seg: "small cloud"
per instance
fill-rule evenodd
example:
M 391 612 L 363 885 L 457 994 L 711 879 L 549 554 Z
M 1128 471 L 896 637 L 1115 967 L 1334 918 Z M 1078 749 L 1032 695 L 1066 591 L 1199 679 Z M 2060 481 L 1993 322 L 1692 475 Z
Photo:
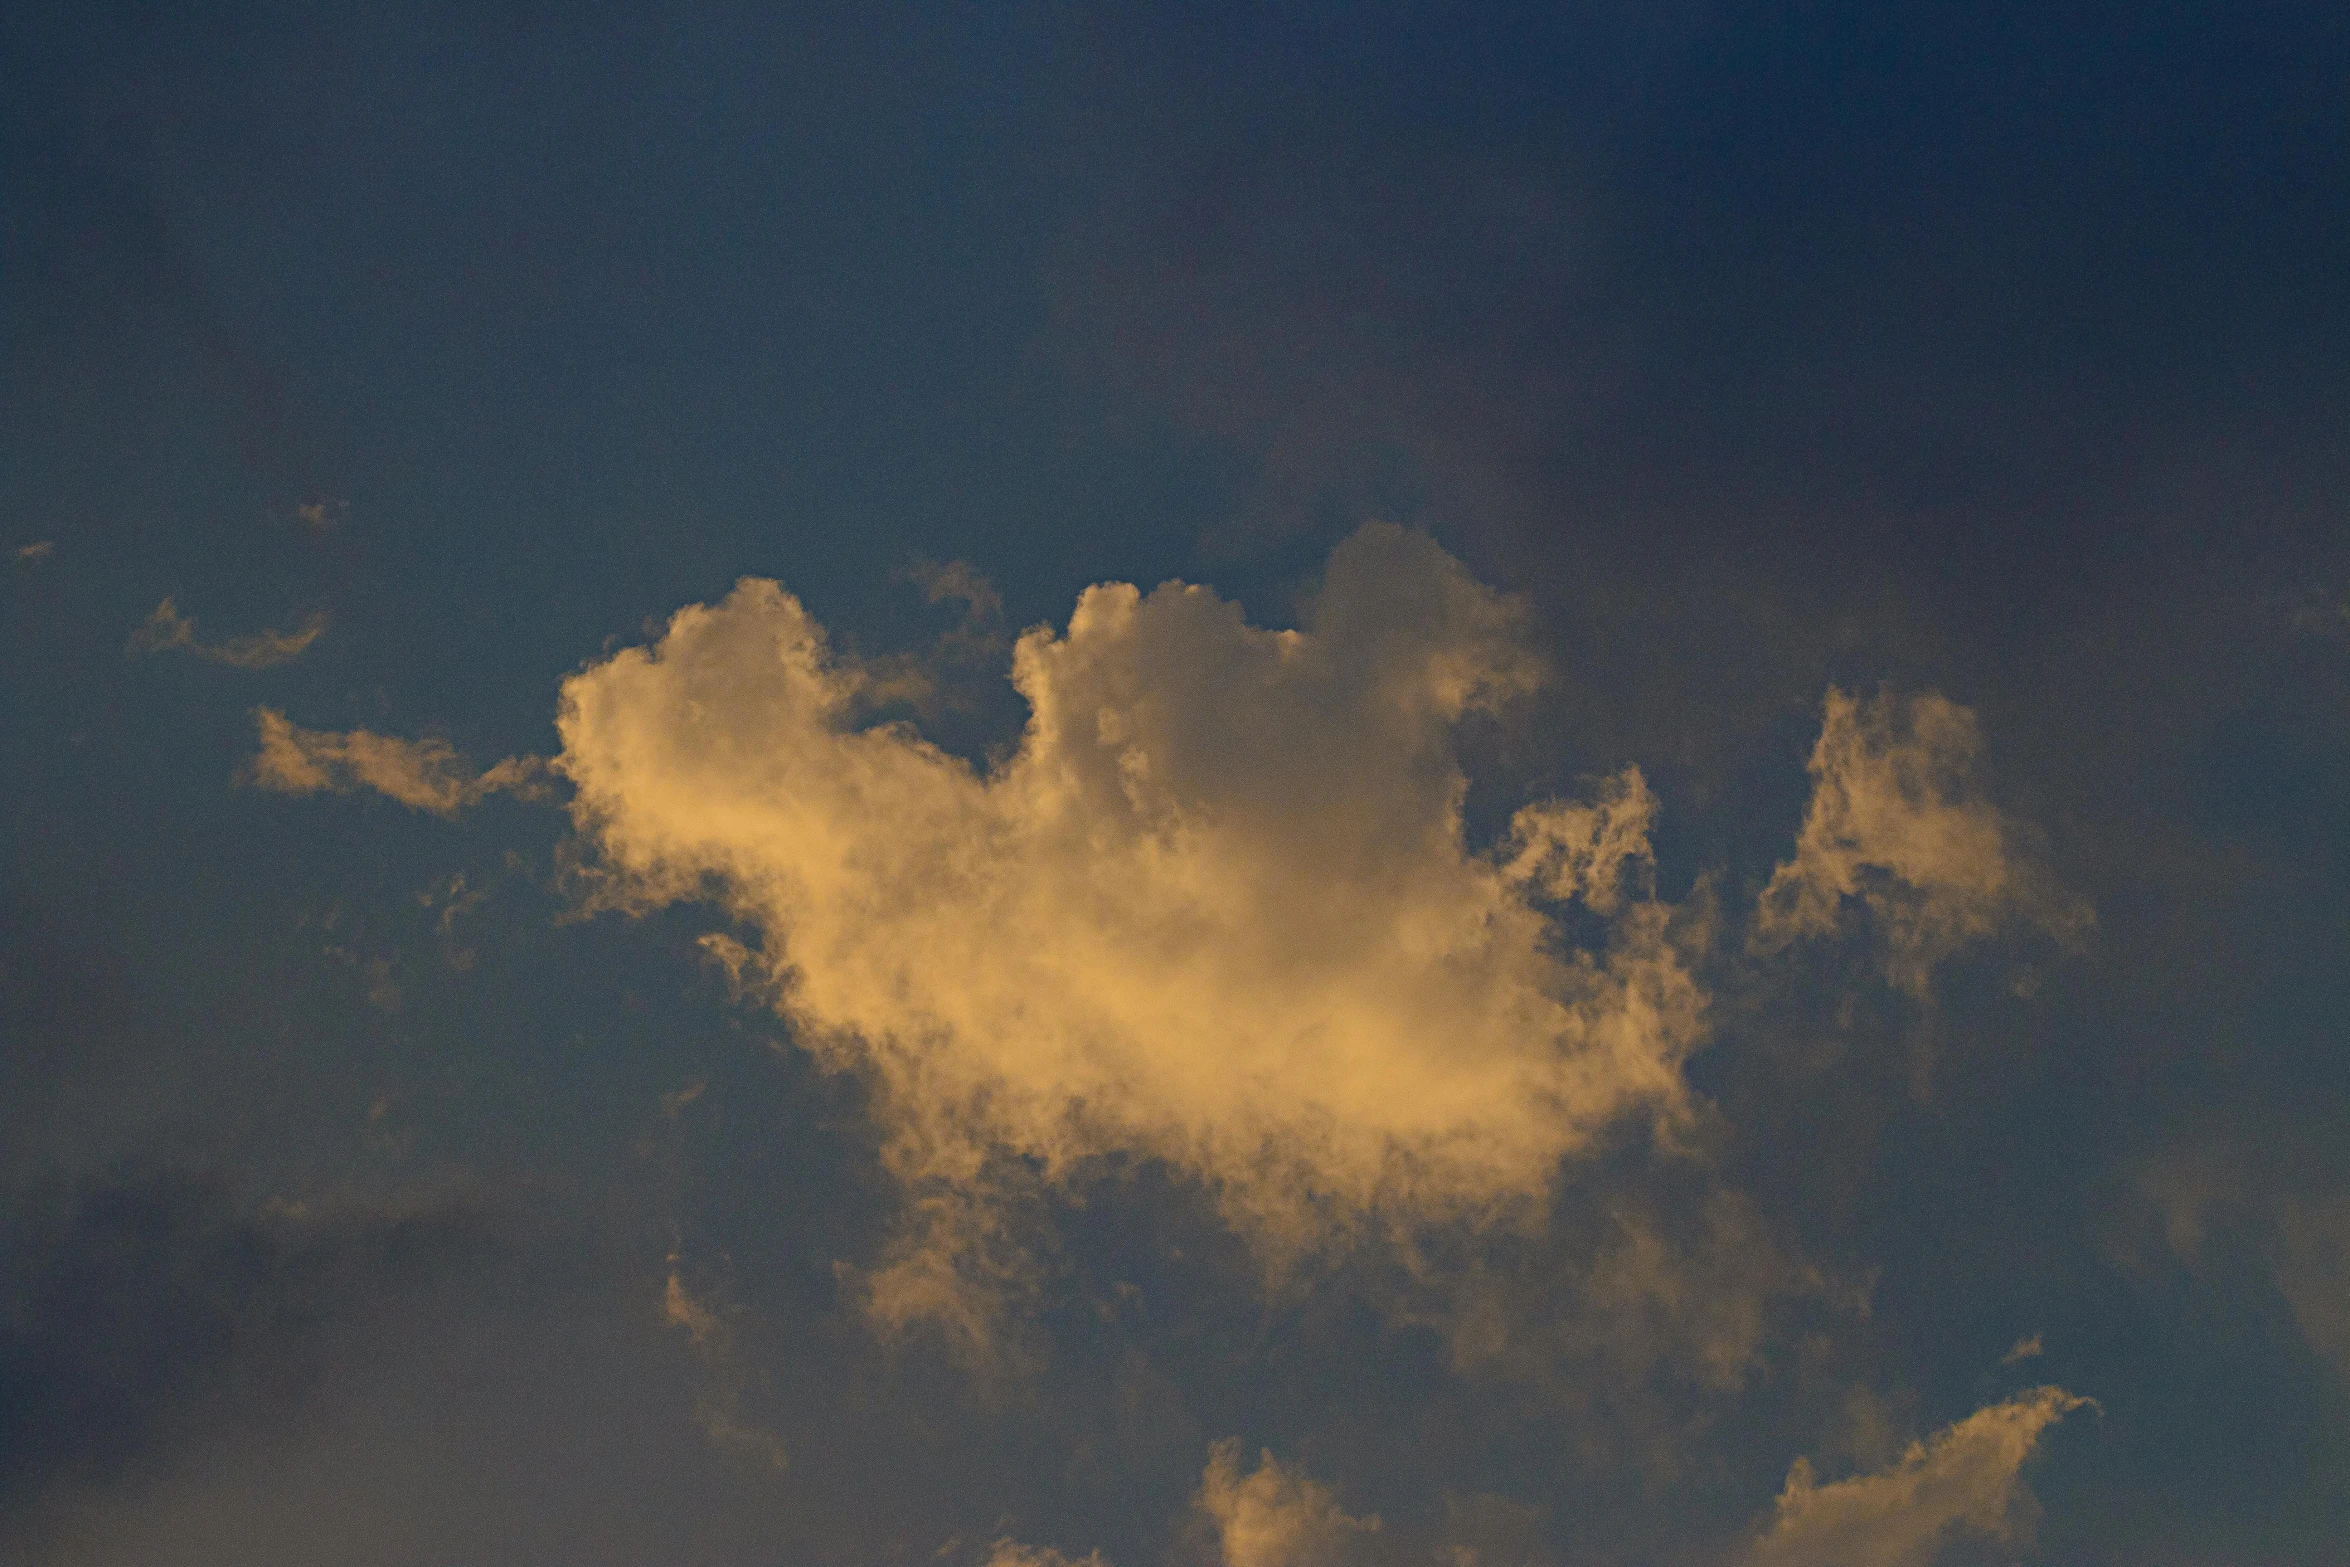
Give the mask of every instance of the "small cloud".
M 2062 940 L 2074 939 L 2093 922 L 2089 908 L 2061 890 L 2029 851 L 2030 834 L 1985 799 L 1977 774 L 1982 741 L 1974 712 L 1935 693 L 1860 700 L 1832 687 L 1825 698 L 1821 735 L 1808 765 L 1815 786 L 1793 859 L 1778 865 L 1758 904 L 1748 946 L 1758 954 L 1779 951 L 1795 940 L 1834 934 L 1849 903 L 1865 907 L 1885 936 L 1887 978 L 1920 1000 L 1928 999 L 1933 969 L 1963 948 L 2018 923 L 2035 925 Z
M 55 547 L 53 541 L 44 540 L 31 543 L 18 547 L 13 553 L 15 560 L 24 565 L 36 566 L 46 562 L 53 556 Z
M 2035 1510 L 2019 1476 L 2041 1433 L 2067 1412 L 2094 1403 L 2056 1387 L 2042 1387 L 1981 1410 L 1911 1448 L 1889 1468 L 1820 1485 L 1807 1458 L 1796 1459 L 1769 1523 L 1744 1558 L 1749 1567 L 1924 1567 L 1956 1533 L 1969 1533 L 2005 1545 L 2026 1535 Z
M 1097 1549 L 1083 1557 L 1072 1558 L 1053 1548 L 1025 1545 L 1007 1538 L 996 1541 L 984 1567 L 1107 1567 Z
M 461 971 L 471 970 L 479 957 L 476 951 L 459 943 L 456 934 L 457 922 L 490 899 L 491 888 L 472 888 L 463 872 L 457 872 L 417 894 L 419 905 L 429 911 L 438 905 L 436 928 L 446 959 L 452 968 Z
M 298 503 L 294 507 L 295 520 L 316 531 L 325 532 L 337 527 L 348 517 L 349 504 L 346 500 L 331 498 L 321 498 Z
M 1243 1476 L 1240 1441 L 1231 1438 L 1214 1446 L 1195 1504 L 1215 1525 L 1222 1567 L 1340 1567 L 1354 1558 L 1367 1539 L 1383 1527 L 1378 1516 L 1354 1517 L 1341 1510 L 1332 1491 L 1299 1471 L 1282 1466 L 1269 1451 L 1261 1453 L 1258 1468 Z
M 696 1347 L 706 1349 L 714 1346 L 722 1333 L 722 1325 L 715 1311 L 708 1305 L 694 1298 L 685 1288 L 677 1270 L 673 1265 L 666 1280 L 662 1313 L 664 1325 L 683 1330 Z
M 536 756 L 510 757 L 481 773 L 472 773 L 449 744 L 440 739 L 404 740 L 361 729 L 347 732 L 311 731 L 292 724 L 283 713 L 266 707 L 255 710 L 261 748 L 244 775 L 255 787 L 295 795 L 370 789 L 413 808 L 449 818 L 492 793 L 505 792 L 533 800 L 546 797 L 545 762 Z
M 2019 1339 L 2001 1359 L 2001 1365 L 2012 1367 L 2026 1360 L 2040 1356 L 2043 1352 L 2043 1339 L 2041 1334 L 2035 1333 L 2028 1337 Z
M 323 611 L 315 612 L 292 631 L 266 631 L 210 645 L 199 640 L 195 621 L 178 613 L 173 599 L 167 596 L 131 636 L 128 649 L 132 654 L 184 650 L 206 660 L 244 670 L 260 670 L 287 663 L 301 656 L 328 628 L 330 617 Z

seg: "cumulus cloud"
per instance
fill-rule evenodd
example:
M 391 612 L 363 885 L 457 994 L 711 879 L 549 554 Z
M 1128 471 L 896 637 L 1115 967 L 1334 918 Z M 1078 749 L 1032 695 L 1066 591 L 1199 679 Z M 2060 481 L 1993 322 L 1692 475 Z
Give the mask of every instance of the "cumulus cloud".
M 329 617 L 323 610 L 311 615 L 292 631 L 265 631 L 216 643 L 201 642 L 194 621 L 178 612 L 173 599 L 167 596 L 134 632 L 129 643 L 130 651 L 147 653 L 182 650 L 205 660 L 244 670 L 260 670 L 287 663 L 301 656 L 328 629 Z
M 1065 632 L 1031 629 L 1014 648 L 1013 681 L 1032 713 L 1015 750 L 981 770 L 870 714 L 890 676 L 835 649 L 801 604 L 772 581 L 744 580 L 722 603 L 680 610 L 655 646 L 624 651 L 565 682 L 558 723 L 576 827 L 597 852 L 598 900 L 627 909 L 715 897 L 753 939 L 718 948 L 742 981 L 768 994 L 821 1059 L 872 1081 L 891 1165 L 909 1189 L 907 1233 L 869 1286 L 883 1318 L 937 1317 L 981 1331 L 986 1299 L 1020 1268 L 990 1189 L 1025 1176 L 1050 1181 L 1111 1153 L 1157 1158 L 1201 1181 L 1273 1266 L 1380 1224 L 1479 1219 L 1538 1207 L 1557 1167 L 1621 1117 L 1683 1109 L 1682 1060 L 1701 1037 L 1705 1001 L 1643 876 L 1653 795 L 1629 772 L 1588 804 L 1535 803 L 1490 853 L 1466 842 L 1454 729 L 1537 684 L 1519 604 L 1482 586 L 1426 537 L 1375 525 L 1339 547 L 1299 629 L 1262 630 L 1205 587 L 1104 584 L 1082 594 Z M 1547 905 L 1574 896 L 1609 918 L 1603 951 L 1568 949 Z
M 403 740 L 360 729 L 344 732 L 307 730 L 291 723 L 282 712 L 265 707 L 255 710 L 260 747 L 248 770 L 249 781 L 264 789 L 295 795 L 368 789 L 415 809 L 447 817 L 491 794 L 505 791 L 529 798 L 543 797 L 545 765 L 540 757 L 509 757 L 483 772 L 473 772 L 444 739 Z
M 1770 1520 L 1745 1558 L 1746 1567 L 1922 1567 L 1957 1534 L 1969 1533 L 2003 1543 L 2018 1539 L 2029 1526 L 2032 1505 L 2019 1473 L 2044 1430 L 2066 1413 L 2090 1402 L 2058 1388 L 2042 1387 L 1983 1409 L 1912 1447 L 1890 1468 L 1820 1485 L 1808 1460 L 1797 1458 Z
M 1778 866 L 1762 896 L 1749 935 L 1754 950 L 1766 952 L 1838 929 L 1849 902 L 1867 908 L 1887 942 L 1887 975 L 1904 990 L 1924 999 L 1935 967 L 1963 947 L 2022 921 L 2064 938 L 2074 937 L 2091 921 L 2088 909 L 2063 893 L 2033 857 L 2022 830 L 1984 798 L 1977 774 L 1983 741 L 1973 712 L 1931 691 L 1903 700 L 1887 692 L 1863 701 L 1832 687 L 1825 699 L 1822 732 L 1808 765 L 1814 787 L 1793 859 Z

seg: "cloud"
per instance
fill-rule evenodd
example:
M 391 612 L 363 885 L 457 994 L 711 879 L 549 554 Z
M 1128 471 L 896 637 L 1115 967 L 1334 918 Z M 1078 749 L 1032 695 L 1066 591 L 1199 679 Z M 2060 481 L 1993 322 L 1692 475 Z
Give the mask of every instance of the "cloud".
M 210 645 L 199 640 L 194 621 L 178 613 L 173 599 L 167 596 L 134 632 L 128 645 L 131 652 L 187 651 L 206 660 L 244 670 L 260 670 L 287 663 L 301 656 L 327 629 L 331 619 L 323 610 L 310 615 L 293 632 L 266 631 Z
M 41 565 L 53 557 L 55 547 L 53 541 L 44 540 L 31 543 L 18 547 L 13 553 L 13 558 L 19 563 L 30 566 Z
M 1267 1450 L 1252 1473 L 1242 1475 L 1240 1443 L 1235 1438 L 1215 1445 L 1194 1504 L 1215 1527 L 1222 1567 L 1341 1567 L 1360 1559 L 1364 1545 L 1382 1528 L 1379 1517 L 1356 1518 L 1341 1510 L 1332 1491 L 1300 1472 L 1281 1466 Z
M 2001 1358 L 2000 1365 L 2013 1367 L 2028 1359 L 2040 1357 L 2044 1352 L 2043 1336 L 2037 1332 L 2017 1341 Z
M 249 781 L 262 789 L 297 795 L 370 789 L 415 809 L 449 817 L 491 794 L 505 791 L 532 800 L 545 794 L 545 762 L 535 756 L 509 757 L 483 772 L 473 773 L 445 740 L 430 738 L 412 742 L 359 729 L 345 732 L 309 731 L 291 723 L 282 712 L 265 707 L 255 710 L 260 749 L 247 770 Z
M 2042 1432 L 2064 1414 L 2091 1402 L 2054 1387 L 2042 1387 L 1978 1411 L 1912 1448 L 1891 1468 L 1823 1485 L 1816 1482 L 1809 1460 L 1796 1459 L 1769 1523 L 1744 1559 L 1749 1567 L 1924 1567 L 1953 1536 L 1964 1531 L 2005 1543 L 2020 1537 L 2028 1528 L 2030 1500 L 2018 1474 Z
M 1106 1567 L 1098 1551 L 1082 1557 L 1072 1558 L 1053 1548 L 1028 1546 L 1009 1539 L 996 1541 L 984 1567 Z
M 1424 536 L 1374 525 L 1340 546 L 1298 630 L 1261 630 L 1205 587 L 1104 584 L 1083 593 L 1064 633 L 1034 628 L 1017 642 L 1012 677 L 1032 714 L 1016 748 L 983 771 L 867 714 L 888 677 L 829 646 L 823 629 L 777 583 L 746 578 L 722 603 L 680 610 L 655 646 L 624 651 L 564 682 L 560 757 L 602 905 L 638 910 L 714 897 L 756 938 L 717 949 L 744 982 L 761 987 L 823 1061 L 871 1080 L 889 1162 L 910 1195 L 901 1241 L 869 1283 L 877 1316 L 958 1321 L 973 1335 L 1021 1269 L 998 1195 L 1113 1154 L 1159 1159 L 1199 1180 L 1273 1267 L 1385 1223 L 1405 1227 L 1538 1209 L 1558 1164 L 1629 1115 L 1677 1116 L 1687 1103 L 1680 1064 L 1702 1035 L 1705 997 L 1677 950 L 1672 912 L 1638 886 L 1653 798 L 1635 772 L 1606 785 L 1595 803 L 1530 805 L 1491 854 L 1466 843 L 1454 728 L 1529 691 L 1544 673 L 1524 642 L 1521 605 L 1482 586 Z M 1608 915 L 1604 951 L 1569 949 L 1547 907 L 1571 896 Z
M 1749 935 L 1752 949 L 1764 953 L 1838 930 L 1848 899 L 1867 908 L 1887 942 L 1887 975 L 1900 987 L 1923 1000 L 1936 967 L 1960 949 L 2017 922 L 2035 925 L 2062 939 L 2074 938 L 2092 921 L 2088 908 L 2062 892 L 2030 853 L 2025 833 L 1983 797 L 1977 773 L 1982 743 L 1975 714 L 1935 693 L 1858 700 L 1832 687 L 1825 698 L 1822 733 L 1808 765 L 1815 785 L 1793 859 L 1778 866 L 1760 900 Z

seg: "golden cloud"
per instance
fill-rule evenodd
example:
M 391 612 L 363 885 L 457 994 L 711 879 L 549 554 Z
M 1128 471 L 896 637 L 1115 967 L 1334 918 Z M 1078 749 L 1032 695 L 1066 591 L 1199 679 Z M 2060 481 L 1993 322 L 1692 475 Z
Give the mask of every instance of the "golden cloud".
M 1344 1513 L 1331 1490 L 1302 1473 L 1279 1464 L 1269 1451 L 1261 1453 L 1258 1468 L 1243 1475 L 1240 1442 L 1229 1439 L 1214 1446 L 1194 1505 L 1214 1524 L 1222 1567 L 1342 1567 L 1358 1559 L 1367 1540 L 1382 1528 L 1379 1517 L 1358 1518 Z
M 985 1298 L 1015 1274 L 987 1188 L 1004 1159 L 1049 1181 L 1113 1152 L 1157 1158 L 1201 1180 L 1272 1265 L 1384 1221 L 1403 1226 L 1537 1208 L 1558 1165 L 1622 1116 L 1678 1114 L 1686 1102 L 1680 1063 L 1701 1036 L 1705 1003 L 1642 876 L 1654 798 L 1630 771 L 1588 804 L 1535 803 L 1491 854 L 1465 842 L 1455 726 L 1536 684 L 1519 604 L 1480 585 L 1426 537 L 1375 525 L 1340 546 L 1298 630 L 1262 630 L 1205 587 L 1102 585 L 1083 594 L 1064 633 L 1033 629 L 1015 647 L 1012 675 L 1032 714 L 1015 750 L 983 771 L 868 713 L 895 675 L 830 648 L 824 630 L 775 582 L 745 579 L 721 604 L 682 609 L 652 647 L 626 650 L 566 680 L 558 722 L 576 827 L 597 852 L 602 902 L 631 909 L 715 897 L 757 938 L 717 945 L 744 982 L 759 985 L 824 1061 L 872 1080 L 891 1165 L 909 1188 L 908 1229 L 870 1293 L 884 1320 L 931 1316 L 983 1333 Z M 1609 916 L 1613 935 L 1599 954 L 1567 949 L 1544 904 L 1571 896 Z
M 1973 712 L 1931 691 L 1902 700 L 1887 692 L 1864 702 L 1832 687 L 1825 698 L 1821 736 L 1808 764 L 1814 787 L 1793 859 L 1778 866 L 1761 899 L 1749 936 L 1754 951 L 1767 952 L 1837 929 L 1849 899 L 1869 909 L 1887 941 L 1887 973 L 1894 983 L 1923 1000 L 1936 967 L 1961 948 L 2020 920 L 2070 940 L 2092 923 L 2088 908 L 2063 893 L 2029 852 L 2028 835 L 1984 797 L 1978 779 L 1981 733 Z
M 2042 1387 L 1980 1410 L 1909 1449 L 1902 1459 L 1887 1469 L 1823 1485 L 1816 1482 L 1808 1460 L 1796 1459 L 1770 1521 L 1745 1560 L 1752 1567 L 1924 1567 L 1955 1533 L 1964 1531 L 2004 1543 L 2022 1534 L 2031 1506 L 2019 1473 L 2044 1430 L 2066 1413 L 2091 1402 L 2057 1387 Z
M 265 707 L 254 711 L 261 747 L 246 772 L 250 782 L 264 789 L 293 795 L 371 789 L 414 809 L 448 817 L 492 793 L 507 792 L 534 799 L 543 794 L 545 763 L 538 757 L 511 757 L 480 773 L 472 772 L 445 740 L 433 739 L 410 741 L 358 729 L 346 732 L 307 730 L 290 722 L 282 712 Z

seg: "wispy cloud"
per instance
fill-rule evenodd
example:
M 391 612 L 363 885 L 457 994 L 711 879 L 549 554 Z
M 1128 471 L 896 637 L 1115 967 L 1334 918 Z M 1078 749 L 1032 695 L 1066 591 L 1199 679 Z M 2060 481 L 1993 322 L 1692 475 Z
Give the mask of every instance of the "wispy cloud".
M 1832 687 L 1824 702 L 1822 732 L 1809 763 L 1813 792 L 1793 859 L 1778 866 L 1762 896 L 1750 932 L 1750 947 L 1759 952 L 1777 951 L 1798 938 L 1824 936 L 1839 929 L 1848 904 L 1867 909 L 1887 944 L 1886 973 L 1895 984 L 1922 999 L 1929 993 L 1934 969 L 1962 948 L 2019 922 L 2071 939 L 2092 922 L 2089 909 L 2060 889 L 2031 852 L 2028 834 L 1986 799 L 1978 777 L 1982 740 L 1975 714 L 1935 693 L 1858 699 Z
M 287 663 L 301 656 L 327 629 L 331 618 L 323 611 L 311 614 L 293 631 L 266 631 L 211 644 L 200 640 L 194 620 L 179 613 L 173 599 L 167 596 L 130 637 L 129 652 L 146 653 L 182 650 L 209 661 L 244 670 L 260 670 Z
M 2042 1387 L 1982 1409 L 1911 1448 L 1890 1468 L 1820 1485 L 1808 1460 L 1796 1460 L 1770 1521 L 1745 1559 L 1747 1567 L 1924 1567 L 1959 1532 L 2005 1543 L 2028 1531 L 2031 1502 L 2019 1474 L 2044 1430 L 2065 1414 L 2091 1402 L 2056 1387 Z
M 444 739 L 403 740 L 360 729 L 344 732 L 308 730 L 294 724 L 281 712 L 264 706 L 254 712 L 261 746 L 245 776 L 259 788 L 294 795 L 371 790 L 418 810 L 448 817 L 496 792 L 538 799 L 546 793 L 545 763 L 535 756 L 510 757 L 482 772 L 474 772 Z
M 54 556 L 55 547 L 53 541 L 42 540 L 26 544 L 15 549 L 12 557 L 20 564 L 32 566 L 44 563 Z

